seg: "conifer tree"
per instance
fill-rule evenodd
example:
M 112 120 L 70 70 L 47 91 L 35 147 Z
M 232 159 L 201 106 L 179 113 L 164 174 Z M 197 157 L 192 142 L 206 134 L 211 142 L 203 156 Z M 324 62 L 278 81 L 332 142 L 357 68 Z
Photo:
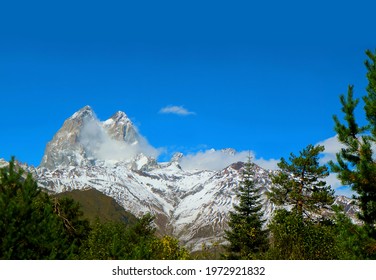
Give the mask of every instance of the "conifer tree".
M 29 259 L 54 258 L 60 255 L 64 249 L 53 241 L 59 238 L 62 238 L 58 220 L 53 214 L 51 205 L 45 203 L 48 199 L 40 192 L 35 181 L 29 175 L 24 179 L 22 169 L 16 170 L 14 159 L 9 162 L 9 167 L 6 167 L 1 170 L 0 185 L 0 259 Z
M 334 246 L 333 248 L 334 237 L 330 228 L 325 226 L 324 220 L 320 213 L 323 208 L 329 208 L 333 201 L 333 190 L 328 186 L 324 180 L 329 174 L 326 166 L 320 165 L 319 160 L 319 154 L 324 150 L 324 146 L 317 146 L 309 145 L 302 150 L 298 156 L 291 153 L 288 161 L 282 158 L 278 165 L 280 170 L 273 178 L 274 185 L 268 195 L 272 202 L 278 205 L 287 207 L 288 210 L 282 208 L 275 211 L 274 216 L 268 227 L 271 232 L 271 243 L 267 258 L 275 259 L 329 259 L 333 258 Z
M 53 203 L 48 195 L 40 190 L 36 182 L 30 174 L 24 177 L 24 171 L 16 165 L 13 157 L 8 166 L 0 170 L 0 259 L 22 259 L 26 260 L 35 259 L 64 259 L 73 258 L 78 248 L 79 244 L 78 240 L 83 238 L 83 230 L 76 236 L 70 234 L 64 224 L 63 217 L 74 229 L 78 229 L 78 225 L 81 225 L 80 231 L 85 228 L 86 223 L 81 224 L 77 219 L 77 209 L 73 209 L 64 202 L 60 209 L 62 215 L 60 216 L 55 212 Z
M 53 213 L 57 216 L 60 223 L 66 234 L 67 244 L 71 245 L 70 246 L 70 250 L 75 254 L 74 258 L 79 252 L 80 248 L 85 240 L 87 239 L 91 230 L 90 224 L 88 220 L 83 218 L 83 213 L 80 209 L 80 204 L 71 198 L 67 197 L 59 198 L 53 197 L 55 198 L 50 199 L 53 209 Z
M 254 173 L 253 166 L 249 158 L 247 163 L 245 164 L 237 195 L 239 199 L 239 204 L 234 206 L 234 211 L 230 212 L 229 219 L 229 223 L 230 230 L 226 231 L 226 238 L 230 243 L 227 247 L 228 254 L 226 258 L 233 259 L 253 259 L 258 258 L 260 254 L 266 251 L 268 243 L 268 233 L 263 227 L 265 220 L 262 219 L 262 206 L 260 196 L 260 190 L 256 185 L 254 181 Z
M 349 185 L 358 194 L 354 198 L 358 200 L 361 211 L 359 217 L 365 224 L 371 237 L 376 238 L 376 163 L 374 149 L 376 142 L 376 55 L 368 50 L 366 53 L 369 59 L 365 63 L 367 70 L 368 85 L 366 89 L 368 94 L 363 98 L 365 104 L 364 109 L 368 124 L 364 126 L 359 126 L 356 120 L 354 111 L 359 102 L 359 99 L 354 99 L 353 94 L 353 86 L 348 87 L 347 97 L 341 94 L 340 99 L 344 116 L 345 124 L 341 123 L 338 117 L 334 115 L 335 127 L 338 137 L 338 139 L 344 146 L 337 155 L 337 163 L 331 162 L 330 165 L 333 171 L 337 173 L 339 178 L 344 185 Z
M 324 147 L 319 145 L 315 147 L 309 144 L 305 149 L 302 150 L 298 156 L 291 153 L 288 162 L 283 157 L 278 164 L 280 171 L 273 178 L 274 185 L 268 195 L 272 202 L 278 205 L 292 206 L 292 210 L 299 214 L 302 218 L 306 218 L 310 217 L 312 213 L 317 213 L 324 207 L 328 207 L 332 204 L 334 191 L 322 180 L 329 175 L 327 167 L 319 164 L 319 156 L 320 152 L 324 151 Z

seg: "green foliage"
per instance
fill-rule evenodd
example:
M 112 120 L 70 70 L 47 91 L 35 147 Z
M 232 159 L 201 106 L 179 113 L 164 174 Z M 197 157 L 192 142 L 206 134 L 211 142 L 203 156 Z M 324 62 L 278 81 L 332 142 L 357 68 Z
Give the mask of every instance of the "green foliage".
M 123 222 L 113 222 L 101 223 L 98 219 L 91 229 L 88 219 L 84 219 L 80 204 L 71 198 L 67 197 L 51 197 L 39 189 L 36 182 L 30 174 L 24 176 L 23 170 L 15 165 L 13 158 L 7 167 L 0 170 L 0 259 L 132 259 L 189 259 L 188 251 L 179 245 L 177 240 L 168 236 L 159 239 L 155 235 L 155 229 L 152 224 L 154 219 L 149 213 L 140 219 L 129 216 L 130 219 L 138 221 L 129 226 Z M 121 212 L 119 217 L 124 217 Z
M 82 244 L 88 236 L 91 230 L 89 221 L 83 218 L 83 213 L 80 209 L 80 204 L 72 199 L 70 198 L 67 197 L 63 198 L 54 198 L 50 200 L 53 204 L 53 210 L 55 215 L 57 215 L 64 229 L 67 236 L 66 238 L 67 244 L 70 244 L 74 253 L 77 254 Z
M 134 259 L 151 259 L 152 253 L 151 245 L 154 239 L 154 229 L 151 225 L 152 219 L 151 215 L 147 215 L 142 218 L 133 226 L 127 226 L 125 223 L 113 222 L 100 223 L 98 220 L 93 226 L 93 228 L 86 242 L 83 244 L 79 258 L 84 259 L 109 260 Z
M 291 154 L 287 162 L 283 157 L 278 164 L 280 169 L 279 173 L 273 177 L 273 181 L 274 185 L 268 195 L 272 202 L 278 205 L 291 205 L 293 210 L 303 217 L 307 218 L 313 213 L 318 214 L 324 207 L 328 208 L 333 201 L 334 191 L 323 181 L 329 174 L 326 166 L 319 165 L 319 156 L 320 152 L 324 151 L 324 147 L 319 145 L 315 147 L 309 144 L 305 149 L 302 150 L 298 156 Z
M 217 260 L 225 258 L 228 258 L 225 251 L 227 249 L 222 245 L 220 245 L 221 241 L 217 240 L 210 243 L 211 244 L 202 243 L 201 246 L 201 250 L 193 252 L 192 254 L 192 258 L 196 260 Z
M 331 162 L 330 164 L 332 171 L 338 174 L 338 177 L 344 185 L 349 185 L 358 195 L 356 198 L 362 211 L 359 217 L 365 224 L 370 236 L 376 239 L 376 163 L 373 149 L 372 148 L 376 143 L 376 56 L 372 52 L 368 51 L 366 53 L 369 59 L 365 64 L 368 71 L 367 76 L 368 79 L 367 94 L 363 99 L 365 103 L 364 107 L 366 118 L 369 123 L 365 126 L 359 126 L 356 120 L 354 112 L 356 107 L 359 103 L 359 99 L 354 99 L 353 94 L 353 86 L 349 86 L 347 96 L 341 95 L 340 99 L 344 116 L 345 124 L 342 124 L 337 116 L 334 116 L 335 130 L 338 135 L 338 140 L 345 146 L 337 155 L 337 163 Z
M 152 224 L 154 218 L 150 214 L 146 214 L 135 224 L 130 226 L 123 223 L 115 222 L 108 222 L 104 223 L 96 222 L 87 240 L 83 245 L 79 257 L 80 259 L 97 260 L 134 260 L 173 259 L 189 259 L 188 251 L 184 248 L 179 246 L 178 241 L 172 237 L 166 236 L 160 239 L 155 236 L 155 229 Z
M 56 215 L 54 205 L 48 195 L 40 191 L 35 181 L 30 174 L 25 177 L 22 169 L 15 166 L 15 161 L 13 157 L 9 164 L 9 167 L 1 168 L 0 181 L 0 259 L 63 259 L 72 258 L 77 248 L 78 240 L 84 238 L 85 233 L 82 231 L 77 235 L 78 232 L 69 232 L 64 225 L 64 219 L 76 228 L 80 222 L 76 219 L 74 209 L 69 209 L 68 205 L 65 201 L 61 209 L 62 216 Z
M 291 212 L 284 210 L 277 210 L 272 222 L 269 226 L 271 233 L 271 242 L 270 249 L 266 255 L 267 258 L 272 259 L 295 260 L 315 260 L 336 259 L 336 254 L 335 233 L 332 227 L 323 224 L 313 223 L 312 221 L 305 219 L 297 212 Z
M 152 245 L 153 257 L 153 259 L 162 260 L 189 260 L 191 257 L 189 253 L 185 247 L 181 247 L 178 240 L 170 236 L 165 236 L 159 239 L 155 239 Z
M 372 258 L 372 251 L 370 250 L 371 240 L 368 236 L 366 231 L 365 231 L 364 227 L 357 225 L 353 224 L 349 218 L 339 209 L 335 209 L 336 214 L 333 220 L 335 227 L 335 231 L 337 251 L 337 255 L 338 259 L 349 260 L 363 259 Z
M 367 96 L 363 97 L 365 104 L 364 110 L 365 108 L 366 117 L 369 122 L 371 129 L 371 135 L 373 136 L 373 140 L 375 140 L 376 134 L 376 49 L 375 54 L 368 50 L 365 52 L 369 59 L 365 61 L 365 65 L 367 69 L 367 74 L 368 84 L 366 89 L 367 91 Z
M 227 248 L 228 254 L 225 256 L 230 259 L 252 259 L 257 258 L 260 253 L 264 252 L 267 248 L 268 243 L 267 236 L 267 231 L 263 229 L 263 223 L 265 222 L 262 218 L 262 214 L 261 210 L 262 206 L 260 198 L 259 190 L 253 181 L 254 173 L 249 159 L 245 165 L 238 191 L 239 205 L 234 206 L 234 212 L 230 212 L 229 219 L 229 224 L 230 230 L 226 232 L 226 238 L 230 243 Z
M 299 260 L 329 260 L 333 259 L 344 260 L 363 260 L 376 258 L 376 244 L 375 240 L 369 237 L 365 228 L 361 226 L 353 224 L 343 211 L 334 206 L 335 211 L 335 215 L 331 221 L 327 221 L 315 223 L 307 219 L 303 219 L 297 212 L 290 212 L 284 209 L 277 210 L 273 219 L 269 227 L 271 234 L 270 249 L 264 256 L 268 259 Z
M 297 155 L 291 154 L 287 162 L 283 157 L 278 165 L 281 170 L 273 178 L 274 185 L 268 195 L 272 202 L 277 205 L 286 206 L 291 206 L 291 212 L 284 209 L 277 210 L 269 227 L 271 234 L 271 247 L 267 254 L 267 258 L 276 259 L 335 259 L 335 246 L 334 244 L 335 236 L 333 229 L 325 224 L 327 221 L 322 217 L 321 212 L 324 208 L 328 208 L 333 202 L 334 191 L 326 183 L 323 179 L 329 175 L 327 167 L 319 164 L 319 156 L 320 152 L 324 151 L 324 147 L 319 145 L 315 147 L 310 144 Z

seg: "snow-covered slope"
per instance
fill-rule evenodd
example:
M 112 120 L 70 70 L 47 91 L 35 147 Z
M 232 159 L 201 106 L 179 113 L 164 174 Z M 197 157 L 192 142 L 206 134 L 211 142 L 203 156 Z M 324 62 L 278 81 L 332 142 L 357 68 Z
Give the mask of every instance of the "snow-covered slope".
M 0 168 L 6 167 L 8 164 L 8 162 L 1 158 L 0 159 Z
M 179 164 L 184 155 L 177 153 L 170 162 L 158 163 L 153 157 L 153 149 L 137 131 L 124 112 L 119 112 L 106 121 L 100 122 L 90 107 L 86 106 L 64 122 L 63 126 L 48 144 L 41 165 L 33 171 L 41 187 L 57 193 L 74 189 L 94 188 L 113 198 L 128 211 L 138 216 L 151 211 L 156 217 L 156 225 L 161 233 L 172 234 L 194 250 L 200 248 L 202 242 L 223 241 L 224 231 L 227 227 L 228 215 L 236 202 L 236 190 L 244 166 L 242 162 L 235 163 L 220 171 L 200 170 L 183 170 Z M 261 188 L 262 195 L 271 187 L 271 171 L 265 170 L 254 164 L 255 176 L 254 180 Z M 264 197 L 264 215 L 266 219 L 270 218 L 275 207 Z M 225 149 L 223 153 L 233 153 L 233 149 Z
M 94 188 L 113 198 L 128 211 L 138 216 L 150 212 L 156 214 L 156 223 L 160 232 L 174 235 L 186 244 L 196 246 L 205 241 L 221 238 L 227 225 L 228 212 L 233 209 L 233 205 L 236 201 L 236 189 L 244 163 L 236 163 L 220 171 L 183 171 L 178 164 L 173 162 L 156 165 L 153 163 L 152 168 L 132 163 L 122 162 L 116 163 L 103 163 L 99 165 L 83 166 L 72 166 L 51 170 L 44 168 L 37 168 L 37 176 L 40 186 L 57 193 L 77 189 Z M 256 174 L 255 179 L 258 184 L 262 185 L 262 190 L 266 191 L 270 185 L 269 172 L 255 166 Z M 265 200 L 265 218 L 269 217 L 273 206 Z M 143 161 L 147 161 L 146 156 Z

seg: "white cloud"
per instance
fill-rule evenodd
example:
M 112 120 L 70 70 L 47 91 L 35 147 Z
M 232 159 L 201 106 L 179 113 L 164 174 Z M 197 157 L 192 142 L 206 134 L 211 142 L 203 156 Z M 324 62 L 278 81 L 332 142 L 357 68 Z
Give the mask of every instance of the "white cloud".
M 257 158 L 255 152 L 251 151 L 244 151 L 232 153 L 228 153 L 218 150 L 211 149 L 209 150 L 202 151 L 195 153 L 189 153 L 182 158 L 180 163 L 183 169 L 192 170 L 196 169 L 213 170 L 220 170 L 238 161 L 246 162 L 249 155 L 254 163 L 265 169 L 278 170 L 278 164 L 280 160 L 274 159 Z M 331 160 L 336 160 L 336 153 L 340 151 L 343 146 L 338 140 L 336 135 L 317 143 L 326 147 L 319 164 L 326 164 Z M 344 195 L 350 197 L 353 193 L 348 186 L 344 186 L 337 177 L 337 173 L 330 173 L 325 181 L 334 189 L 337 195 Z
M 334 190 L 338 188 L 343 187 L 342 183 L 340 181 L 337 177 L 337 174 L 335 173 L 330 173 L 328 177 L 325 180 L 327 184 L 331 186 Z
M 279 168 L 277 164 L 278 164 L 280 160 L 274 159 L 269 159 L 267 160 L 263 158 L 259 158 L 258 160 L 257 158 L 253 160 L 254 163 L 265 169 L 274 170 L 278 170 Z
M 320 164 L 326 164 L 330 161 L 336 162 L 336 154 L 341 151 L 341 149 L 345 147 L 343 144 L 338 141 L 337 135 L 334 136 L 317 143 L 317 145 L 323 145 L 325 149 L 323 153 L 323 157 L 320 160 Z M 338 178 L 336 173 L 330 173 L 328 177 L 326 179 L 327 184 L 331 186 L 335 191 L 337 195 L 344 195 L 352 197 L 350 196 L 352 192 L 348 186 L 344 186 Z
M 356 192 L 355 192 L 350 189 L 351 188 L 346 186 L 344 187 L 340 187 L 335 190 L 336 194 L 336 195 L 340 195 L 345 196 L 349 198 L 351 198 L 355 195 L 357 195 Z
M 80 142 L 83 146 L 88 156 L 101 160 L 126 161 L 131 159 L 140 153 L 142 153 L 148 156 L 156 157 L 160 154 L 159 150 L 151 146 L 145 138 L 139 135 L 138 141 L 132 144 L 129 144 L 125 142 L 112 139 L 103 127 L 99 120 L 95 119 L 86 122 L 84 125 L 80 134 Z
M 183 169 L 192 170 L 196 169 L 207 170 L 220 170 L 224 168 L 233 163 L 240 161 L 246 161 L 249 154 L 248 152 L 243 152 L 232 154 L 228 154 L 221 151 L 217 151 L 213 149 L 209 150 L 201 151 L 194 154 L 189 154 L 185 156 L 181 159 L 180 165 L 181 165 Z
M 323 157 L 320 159 L 320 163 L 322 164 L 326 164 L 330 161 L 336 161 L 336 155 L 341 149 L 345 147 L 345 146 L 338 141 L 337 135 L 334 136 L 317 143 L 317 145 L 323 145 L 325 149 L 323 153 Z
M 180 164 L 183 169 L 192 170 L 198 169 L 205 170 L 220 170 L 225 168 L 233 163 L 241 161 L 245 163 L 250 155 L 251 161 L 265 169 L 277 169 L 278 160 L 272 159 L 268 160 L 262 159 L 264 158 L 257 159 L 254 152 L 245 151 L 230 153 L 219 150 L 209 149 L 211 150 L 202 151 L 195 153 L 191 153 L 187 155 L 182 158 Z
M 159 111 L 159 112 L 163 114 L 174 114 L 182 116 L 193 115 L 197 114 L 194 112 L 192 112 L 186 109 L 182 106 L 168 106 L 163 108 Z

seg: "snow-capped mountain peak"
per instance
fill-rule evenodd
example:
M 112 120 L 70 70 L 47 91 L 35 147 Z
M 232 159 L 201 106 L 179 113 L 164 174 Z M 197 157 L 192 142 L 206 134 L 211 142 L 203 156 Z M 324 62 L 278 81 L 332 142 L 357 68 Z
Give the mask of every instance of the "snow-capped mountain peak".
M 116 112 L 111 118 L 107 120 L 102 123 L 107 132 L 110 136 L 113 139 L 126 142 L 128 144 L 134 145 L 138 144 L 140 139 L 140 135 L 138 134 L 137 130 L 131 121 L 125 113 L 121 111 Z
M 130 121 L 128 117 L 125 112 L 121 111 L 119 111 L 115 113 L 111 118 L 112 119 L 119 123 L 120 123 L 120 122 L 125 124 L 129 122 L 130 122 Z
M 47 145 L 40 166 L 50 169 L 55 169 L 60 166 L 80 165 L 85 158 L 84 148 L 80 142 L 80 136 L 83 129 L 88 123 L 95 122 L 96 117 L 90 106 L 85 106 L 74 114 L 63 123 L 63 125 L 53 138 Z
M 219 151 L 211 150 L 207 151 L 218 161 L 222 159 L 224 154 L 231 155 L 234 160 L 227 167 L 214 170 L 186 168 L 182 165 L 184 158 L 183 153 L 176 153 L 169 162 L 159 164 L 152 155 L 153 149 L 139 133 L 125 113 L 119 111 L 106 121 L 100 122 L 91 108 L 87 105 L 65 121 L 62 127 L 48 144 L 40 167 L 34 172 L 40 186 L 54 192 L 61 192 L 76 189 L 94 188 L 113 198 L 128 211 L 137 216 L 150 212 L 155 215 L 157 227 L 161 233 L 172 234 L 186 244 L 191 245 L 193 250 L 200 249 L 202 242 L 222 241 L 227 224 L 229 215 L 237 201 L 237 189 L 244 167 L 244 163 L 236 157 L 236 151 L 232 149 L 226 149 Z M 260 187 L 263 198 L 264 219 L 270 219 L 275 207 L 266 197 L 265 193 L 272 184 L 272 172 L 253 164 L 254 181 Z M 196 160 L 200 161 L 200 156 Z
M 87 119 L 87 118 L 94 119 L 95 118 L 95 114 L 91 107 L 87 105 L 88 106 L 86 106 L 82 108 L 78 111 L 73 114 L 69 119 L 82 119 L 80 120 Z
M 138 133 L 136 128 L 124 112 L 119 111 L 106 121 L 100 122 L 97 118 L 93 110 L 90 106 L 85 106 L 65 121 L 63 125 L 53 138 L 47 145 L 41 164 L 41 166 L 52 170 L 57 168 L 69 166 L 82 166 L 94 164 L 97 160 L 101 161 L 105 160 L 114 161 L 129 159 L 137 155 L 141 150 L 138 146 L 143 138 Z

